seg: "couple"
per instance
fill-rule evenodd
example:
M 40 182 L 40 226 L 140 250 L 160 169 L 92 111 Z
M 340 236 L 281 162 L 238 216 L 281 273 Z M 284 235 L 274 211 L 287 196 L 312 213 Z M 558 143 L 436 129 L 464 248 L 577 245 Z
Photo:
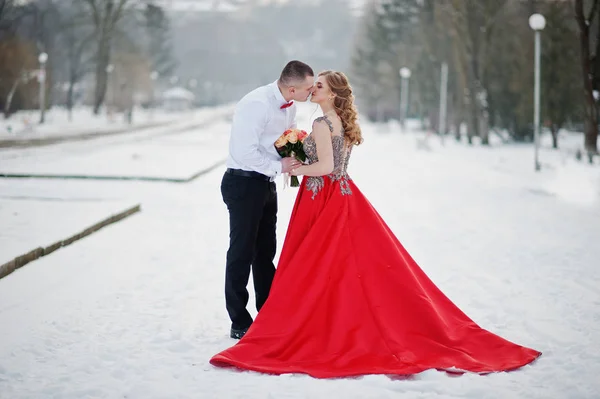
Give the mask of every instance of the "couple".
M 232 127 L 228 168 L 222 180 L 221 191 L 230 214 L 230 240 L 226 268 L 226 304 L 232 323 L 230 336 L 242 340 L 209 360 L 214 366 L 230 366 L 267 373 L 305 373 L 318 378 L 342 377 L 369 374 L 414 374 L 430 369 L 484 373 L 518 368 L 535 360 L 541 352 L 517 345 L 481 328 L 452 303 L 422 271 L 348 175 L 347 168 L 352 148 L 363 142 L 351 87 L 344 73 L 329 71 L 321 72 L 315 81 L 313 70 L 302 62 L 292 61 L 284 68 L 278 81 L 250 92 L 237 105 Z M 280 159 L 273 142 L 287 129 L 296 127 L 294 101 L 306 101 L 311 94 L 311 101 L 320 105 L 323 115 L 314 121 L 311 134 L 303 143 L 308 163 L 304 165 L 291 158 Z M 273 265 L 276 248 L 277 195 L 274 180 L 281 172 L 304 176 L 299 189 L 277 269 Z M 254 322 L 246 309 L 248 299 L 247 284 L 252 267 L 258 314 Z

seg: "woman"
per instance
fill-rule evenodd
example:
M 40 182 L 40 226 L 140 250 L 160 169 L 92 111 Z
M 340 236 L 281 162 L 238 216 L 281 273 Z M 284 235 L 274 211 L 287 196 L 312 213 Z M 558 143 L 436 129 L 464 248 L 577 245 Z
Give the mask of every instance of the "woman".
M 351 88 L 345 75 L 339 72 L 325 71 L 318 76 L 311 101 L 319 104 L 324 115 L 313 122 L 313 131 L 303 144 L 309 163 L 293 170 L 292 174 L 305 176 L 299 190 L 269 298 L 245 336 L 234 346 L 214 356 L 210 362 L 217 366 L 231 366 L 268 373 L 305 373 L 318 378 L 340 377 L 368 374 L 414 374 L 429 369 L 483 373 L 515 369 L 534 361 L 541 352 L 517 345 L 479 327 L 443 294 L 417 265 L 346 172 L 352 148 L 363 142 Z

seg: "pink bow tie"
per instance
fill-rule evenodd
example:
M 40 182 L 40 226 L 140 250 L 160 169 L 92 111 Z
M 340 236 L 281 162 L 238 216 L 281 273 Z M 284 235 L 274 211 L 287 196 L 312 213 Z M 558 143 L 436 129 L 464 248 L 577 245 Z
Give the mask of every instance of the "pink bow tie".
M 280 109 L 284 109 L 290 107 L 293 103 L 293 101 L 290 101 L 290 102 L 283 104 L 280 108 Z

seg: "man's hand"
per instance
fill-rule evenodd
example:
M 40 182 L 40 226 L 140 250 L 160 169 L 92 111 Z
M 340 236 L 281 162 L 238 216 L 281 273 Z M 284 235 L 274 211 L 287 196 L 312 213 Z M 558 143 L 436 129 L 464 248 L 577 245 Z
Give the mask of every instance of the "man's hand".
M 295 158 L 291 157 L 286 157 L 281 160 L 282 164 L 282 173 L 290 173 L 292 169 L 296 168 L 302 165 L 302 163 Z

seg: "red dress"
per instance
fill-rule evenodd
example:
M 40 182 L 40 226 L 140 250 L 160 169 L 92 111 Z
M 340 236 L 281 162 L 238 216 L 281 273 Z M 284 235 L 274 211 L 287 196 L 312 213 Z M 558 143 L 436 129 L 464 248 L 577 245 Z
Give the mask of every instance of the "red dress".
M 536 350 L 517 345 L 479 327 L 443 294 L 419 267 L 373 207 L 346 173 L 350 151 L 344 144 L 343 136 L 332 135 L 335 167 L 333 174 L 322 177 L 304 177 L 297 196 L 270 295 L 245 336 L 235 345 L 215 355 L 209 362 L 216 366 L 230 366 L 267 373 L 305 373 L 318 378 L 325 378 L 375 374 L 405 375 L 418 373 L 428 369 L 458 370 L 482 373 L 516 369 L 535 360 L 541 353 Z M 309 136 L 304 143 L 309 162 L 317 161 L 314 139 Z M 322 121 L 332 125 L 325 117 L 314 122 Z

